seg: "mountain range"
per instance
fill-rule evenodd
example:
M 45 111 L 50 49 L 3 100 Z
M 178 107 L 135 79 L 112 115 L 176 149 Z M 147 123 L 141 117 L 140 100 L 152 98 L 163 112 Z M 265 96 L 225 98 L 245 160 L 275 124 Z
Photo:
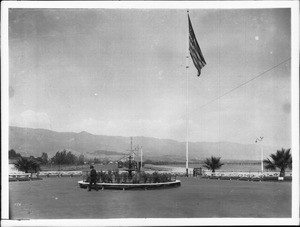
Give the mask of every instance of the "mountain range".
M 101 158 L 106 157 L 116 160 L 128 153 L 131 146 L 130 137 L 115 136 L 95 135 L 84 131 L 79 133 L 71 132 L 58 132 L 45 129 L 21 128 L 22 127 L 9 126 L 9 149 L 13 149 L 17 152 L 25 156 L 32 156 L 39 157 L 45 151 L 49 157 L 54 156 L 56 152 L 65 149 L 77 155 L 83 154 L 86 157 L 92 158 L 97 157 Z M 220 157 L 224 160 L 261 160 L 260 148 L 254 144 L 243 144 L 228 142 L 189 142 L 189 160 L 202 160 L 213 155 Z M 186 153 L 186 143 L 168 139 L 160 139 L 149 137 L 132 137 L 133 147 L 138 145 L 143 147 L 143 155 L 144 159 L 176 161 L 184 161 Z M 276 148 L 264 146 L 264 159 L 272 153 L 276 152 Z

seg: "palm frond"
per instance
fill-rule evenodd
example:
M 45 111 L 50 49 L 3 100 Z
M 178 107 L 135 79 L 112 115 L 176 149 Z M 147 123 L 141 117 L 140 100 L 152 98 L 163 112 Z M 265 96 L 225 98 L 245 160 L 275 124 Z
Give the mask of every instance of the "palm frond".
M 274 165 L 274 164 L 271 160 L 267 159 L 265 159 L 264 161 L 263 159 L 264 166 L 266 169 L 275 170 L 276 169 L 276 165 Z
M 32 170 L 36 172 L 41 170 L 40 165 L 37 161 L 34 160 L 29 158 L 22 157 L 17 161 L 18 162 L 14 164 L 16 168 L 20 171 L 23 171 L 27 173 L 30 170 Z
M 282 148 L 281 150 L 277 150 L 275 154 L 271 154 L 270 156 L 271 160 L 270 159 L 266 159 L 263 161 L 265 165 L 265 168 L 268 169 L 274 170 L 277 168 L 278 168 L 282 171 L 280 172 L 284 172 L 286 168 L 292 168 L 292 159 L 290 151 L 292 149 L 286 149 Z
M 223 165 L 225 164 L 220 162 L 221 157 L 217 157 L 211 156 L 210 158 L 206 158 L 206 160 L 204 162 L 205 165 L 202 166 L 210 170 L 214 170 L 213 171 L 217 169 L 220 169 L 222 165 Z

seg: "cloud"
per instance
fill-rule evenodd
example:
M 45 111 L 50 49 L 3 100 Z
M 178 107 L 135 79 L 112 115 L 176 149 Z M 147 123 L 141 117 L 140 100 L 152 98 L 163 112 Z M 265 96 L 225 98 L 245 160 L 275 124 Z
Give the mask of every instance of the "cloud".
M 51 122 L 49 117 L 46 113 L 40 112 L 36 112 L 32 110 L 27 110 L 18 115 L 10 119 L 10 124 L 15 126 L 33 128 L 38 128 L 51 129 Z

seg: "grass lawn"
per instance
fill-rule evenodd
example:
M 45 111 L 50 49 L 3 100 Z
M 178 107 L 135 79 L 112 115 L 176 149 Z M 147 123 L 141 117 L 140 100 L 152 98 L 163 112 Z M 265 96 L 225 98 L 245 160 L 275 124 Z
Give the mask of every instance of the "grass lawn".
M 64 177 L 60 178 L 48 178 L 38 181 L 9 182 L 10 204 L 10 219 L 70 219 L 74 218 L 81 219 L 134 218 L 199 218 L 222 217 L 241 217 L 245 218 L 254 217 L 270 217 L 274 218 L 291 217 L 291 182 L 254 182 L 242 181 L 214 180 L 195 178 L 178 178 L 182 182 L 181 187 L 169 189 L 142 191 L 123 191 L 113 190 L 93 191 L 89 192 L 85 189 L 79 188 L 77 181 L 81 180 L 81 177 Z

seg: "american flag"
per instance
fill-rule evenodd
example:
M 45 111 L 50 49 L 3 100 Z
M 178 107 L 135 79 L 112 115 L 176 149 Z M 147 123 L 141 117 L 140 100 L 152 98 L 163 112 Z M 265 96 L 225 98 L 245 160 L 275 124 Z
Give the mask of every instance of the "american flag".
M 190 19 L 189 15 L 188 14 L 189 26 L 189 48 L 190 54 L 194 64 L 198 71 L 198 75 L 196 76 L 200 76 L 201 73 L 201 69 L 206 65 L 206 62 L 203 55 L 199 45 L 196 38 Z

